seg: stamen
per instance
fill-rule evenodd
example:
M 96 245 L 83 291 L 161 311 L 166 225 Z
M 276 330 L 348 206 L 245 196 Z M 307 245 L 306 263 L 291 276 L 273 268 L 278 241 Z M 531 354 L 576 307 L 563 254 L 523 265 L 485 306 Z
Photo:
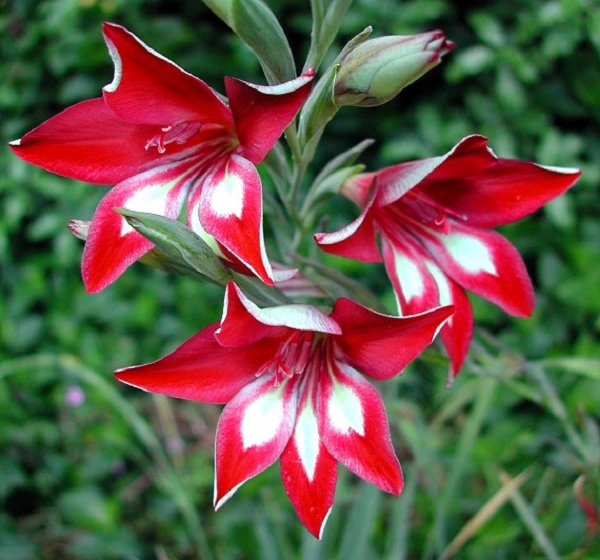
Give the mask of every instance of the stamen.
M 257 378 L 266 373 L 273 376 L 274 385 L 277 386 L 285 379 L 289 379 L 295 375 L 299 375 L 304 373 L 311 359 L 313 351 L 313 333 L 302 331 L 296 331 L 287 338 L 281 341 L 273 358 L 263 365 L 255 374 Z
M 396 212 L 404 219 L 408 219 L 418 223 L 432 228 L 444 234 L 448 234 L 450 230 L 450 224 L 447 219 L 448 215 L 454 215 L 454 213 L 441 205 L 425 194 L 421 192 L 409 191 L 401 200 L 401 204 L 395 208 Z
M 145 151 L 152 147 L 157 147 L 157 151 L 161 154 L 165 153 L 167 145 L 174 142 L 178 144 L 183 144 L 190 138 L 199 131 L 202 125 L 198 122 L 181 122 L 174 125 L 164 127 L 147 142 L 145 146 Z

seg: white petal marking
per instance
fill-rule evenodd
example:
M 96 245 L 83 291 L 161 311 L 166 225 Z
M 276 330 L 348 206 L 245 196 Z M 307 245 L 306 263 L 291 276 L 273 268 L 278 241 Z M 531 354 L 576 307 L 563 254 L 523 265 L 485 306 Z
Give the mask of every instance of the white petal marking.
M 454 260 L 464 269 L 469 273 L 475 274 L 481 272 L 485 272 L 492 275 L 497 275 L 497 271 L 489 249 L 485 244 L 478 239 L 461 233 L 455 233 L 442 236 L 439 237 Z
M 410 259 L 399 253 L 394 253 L 394 264 L 399 283 L 406 301 L 409 302 L 414 298 L 422 295 L 424 291 L 424 284 L 422 275 L 416 264 Z
M 149 213 L 164 216 L 166 212 L 168 204 L 168 193 L 176 184 L 181 178 L 177 178 L 164 184 L 156 185 L 137 191 L 128 199 L 124 202 L 123 207 L 129 210 Z M 123 217 L 120 235 L 124 236 L 134 230 Z
M 314 411 L 311 406 L 307 404 L 297 418 L 294 436 L 294 441 L 304 470 L 310 482 L 312 482 L 314 478 L 319 451 L 319 438 L 317 420 Z
M 243 200 L 243 193 L 244 187 L 242 179 L 239 176 L 225 173 L 222 181 L 216 187 L 211 195 L 210 204 L 213 211 L 217 216 L 224 217 L 234 215 L 240 220 L 242 216 Z
M 364 437 L 364 417 L 361 403 L 359 398 L 351 388 L 336 381 L 332 376 L 333 385 L 332 392 L 327 407 L 327 413 L 332 427 L 340 433 L 346 434 L 351 430 Z
M 245 409 L 241 424 L 241 433 L 244 450 L 254 446 L 260 446 L 272 440 L 276 435 L 283 420 L 284 414 L 284 406 L 282 396 L 282 391 L 285 384 L 281 384 L 279 390 L 262 395 L 254 401 Z
M 445 275 L 437 265 L 427 260 L 425 264 L 431 275 L 436 283 L 438 290 L 439 305 L 441 306 L 448 305 L 453 303 L 449 281 Z

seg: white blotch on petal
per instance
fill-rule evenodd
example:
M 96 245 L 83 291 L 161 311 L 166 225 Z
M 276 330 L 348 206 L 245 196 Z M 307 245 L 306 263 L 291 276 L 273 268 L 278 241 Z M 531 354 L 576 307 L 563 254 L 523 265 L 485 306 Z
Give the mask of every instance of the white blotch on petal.
M 448 305 L 453 303 L 449 282 L 446 276 L 439 267 L 430 261 L 424 261 L 431 275 L 436 283 L 438 289 L 439 305 L 442 306 Z
M 497 275 L 497 271 L 489 249 L 483 242 L 476 238 L 459 233 L 444 235 L 441 239 L 452 257 L 459 265 L 469 273 L 476 274 L 476 273 L 485 272 L 492 275 Z
M 296 424 L 294 436 L 294 442 L 297 448 L 302 465 L 308 479 L 312 482 L 314 478 L 319 452 L 319 438 L 317 420 L 314 411 L 310 405 L 306 405 L 296 420 Z
M 168 193 L 174 186 L 179 179 L 180 178 L 162 185 L 153 186 L 136 192 L 128 199 L 124 202 L 123 207 L 129 210 L 154 214 L 163 216 L 167 213 Z M 124 236 L 134 230 L 123 217 L 120 235 Z
M 413 298 L 421 296 L 424 291 L 424 283 L 422 275 L 416 264 L 410 259 L 401 254 L 395 253 L 394 258 L 394 262 L 399 282 L 404 296 L 407 302 L 410 302 Z
M 242 216 L 243 202 L 243 195 L 244 187 L 242 179 L 238 176 L 225 173 L 223 180 L 219 183 L 211 194 L 210 203 L 212 209 L 215 214 L 221 217 L 225 217 L 234 215 L 240 220 Z
M 336 431 L 342 434 L 347 434 L 351 430 L 364 437 L 364 418 L 363 411 L 360 400 L 354 391 L 349 387 L 340 383 L 333 379 L 333 389 L 327 405 L 327 412 L 330 424 Z
M 284 417 L 284 407 L 281 392 L 281 390 L 262 395 L 250 404 L 245 410 L 241 423 L 241 432 L 243 447 L 244 451 L 250 447 L 263 445 L 268 442 L 272 441 L 278 432 Z

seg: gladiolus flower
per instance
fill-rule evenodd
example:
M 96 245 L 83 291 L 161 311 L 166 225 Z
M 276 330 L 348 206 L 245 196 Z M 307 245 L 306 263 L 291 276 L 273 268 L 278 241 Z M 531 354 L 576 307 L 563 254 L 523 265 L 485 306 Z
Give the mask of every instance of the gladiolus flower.
M 386 413 L 380 396 L 361 374 L 378 381 L 394 377 L 429 344 L 453 311 L 452 306 L 434 309 L 420 315 L 400 317 L 379 314 L 348 299 L 338 299 L 330 316 L 313 306 L 293 304 L 262 309 L 246 298 L 234 283 L 227 286 L 222 320 L 203 329 L 172 353 L 155 362 L 118 370 L 115 374 L 119 380 L 147 391 L 208 403 L 226 403 L 217 428 L 214 504 L 216 510 L 246 481 L 266 469 L 279 458 L 284 488 L 300 519 L 310 532 L 319 539 L 333 503 L 338 462 L 360 477 L 387 492 L 400 494 L 403 484 L 401 469 L 392 447 Z
M 415 314 L 440 305 L 453 304 L 457 311 L 439 333 L 451 359 L 450 381 L 459 371 L 467 354 L 473 330 L 472 309 L 464 289 L 491 301 L 513 316 L 524 317 L 531 315 L 534 305 L 533 288 L 522 259 L 513 245 L 491 228 L 519 220 L 566 191 L 581 176 L 578 169 L 547 167 L 524 161 L 497 158 L 487 146 L 487 138 L 475 135 L 465 138 L 444 156 L 395 165 L 373 173 L 360 174 L 348 180 L 341 191 L 363 210 L 355 221 L 335 232 L 316 234 L 316 242 L 327 252 L 367 262 L 383 262 L 394 289 L 400 314 Z M 376 242 L 377 232 L 381 239 L 381 251 Z
M 103 96 L 73 105 L 10 144 L 14 152 L 23 159 L 59 175 L 97 184 L 116 184 L 100 203 L 93 217 L 82 260 L 83 278 L 88 292 L 98 292 L 120 276 L 126 268 L 152 248 L 152 243 L 131 228 L 122 216 L 112 211 L 115 206 L 177 218 L 187 198 L 189 224 L 196 232 L 215 238 L 223 256 L 235 266 L 256 275 L 269 285 L 274 283 L 273 273 L 264 248 L 262 213 L 262 186 L 256 168 L 294 117 L 309 93 L 313 77 L 312 70 L 289 82 L 274 86 L 261 86 L 227 77 L 225 83 L 228 105 L 209 86 L 154 51 L 123 27 L 106 22 L 102 31 L 116 70 L 113 81 L 103 88 Z

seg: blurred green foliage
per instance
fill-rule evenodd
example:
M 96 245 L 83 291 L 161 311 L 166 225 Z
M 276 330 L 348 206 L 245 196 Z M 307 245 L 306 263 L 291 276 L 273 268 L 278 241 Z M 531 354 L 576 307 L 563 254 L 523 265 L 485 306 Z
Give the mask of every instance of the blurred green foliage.
M 284 495 L 276 466 L 245 485 L 217 515 L 211 512 L 213 440 L 218 408 L 155 398 L 116 385 L 110 374 L 116 367 L 153 360 L 220 315 L 221 289 L 186 278 L 177 278 L 137 265 L 103 293 L 86 296 L 78 273 L 82 245 L 65 227 L 70 218 L 88 219 L 106 189 L 61 178 L 24 164 L 4 148 L 0 158 L 0 497 L 0 559 L 69 558 L 437 558 L 491 498 L 503 489 L 502 474 L 526 473 L 524 481 L 458 549 L 458 557 L 467 559 L 550 558 L 591 559 L 599 556 L 598 535 L 589 531 L 572 489 L 577 478 L 585 475 L 584 494 L 597 509 L 599 505 L 600 313 L 600 3 L 596 0 L 518 0 L 514 3 L 437 0 L 357 0 L 347 15 L 336 48 L 369 24 L 377 34 L 408 34 L 441 27 L 458 45 L 442 64 L 387 105 L 372 109 L 344 108 L 328 128 L 318 164 L 362 140 L 365 128 L 376 141 L 363 160 L 371 169 L 405 160 L 442 154 L 468 133 L 485 134 L 497 155 L 583 169 L 582 180 L 566 195 L 527 220 L 502 229 L 523 254 L 537 287 L 537 309 L 531 320 L 510 319 L 488 303 L 473 298 L 478 328 L 470 363 L 449 391 L 443 387 L 446 363 L 434 352 L 384 388 L 393 435 L 406 475 L 405 495 L 396 500 L 343 474 L 323 543 L 317 543 L 303 531 Z M 101 36 L 100 21 L 109 20 L 126 25 L 154 48 L 222 92 L 222 73 L 261 82 L 260 65 L 234 34 L 199 2 L 148 0 L 0 0 L 0 103 L 2 139 L 12 140 L 71 103 L 94 96 L 112 79 L 112 66 Z M 308 2 L 269 1 L 287 33 L 300 68 L 307 51 L 310 22 Z M 335 259 L 338 265 L 392 299 L 381 269 Z M 329 231 L 356 215 L 354 209 L 335 200 L 337 211 L 326 226 Z

